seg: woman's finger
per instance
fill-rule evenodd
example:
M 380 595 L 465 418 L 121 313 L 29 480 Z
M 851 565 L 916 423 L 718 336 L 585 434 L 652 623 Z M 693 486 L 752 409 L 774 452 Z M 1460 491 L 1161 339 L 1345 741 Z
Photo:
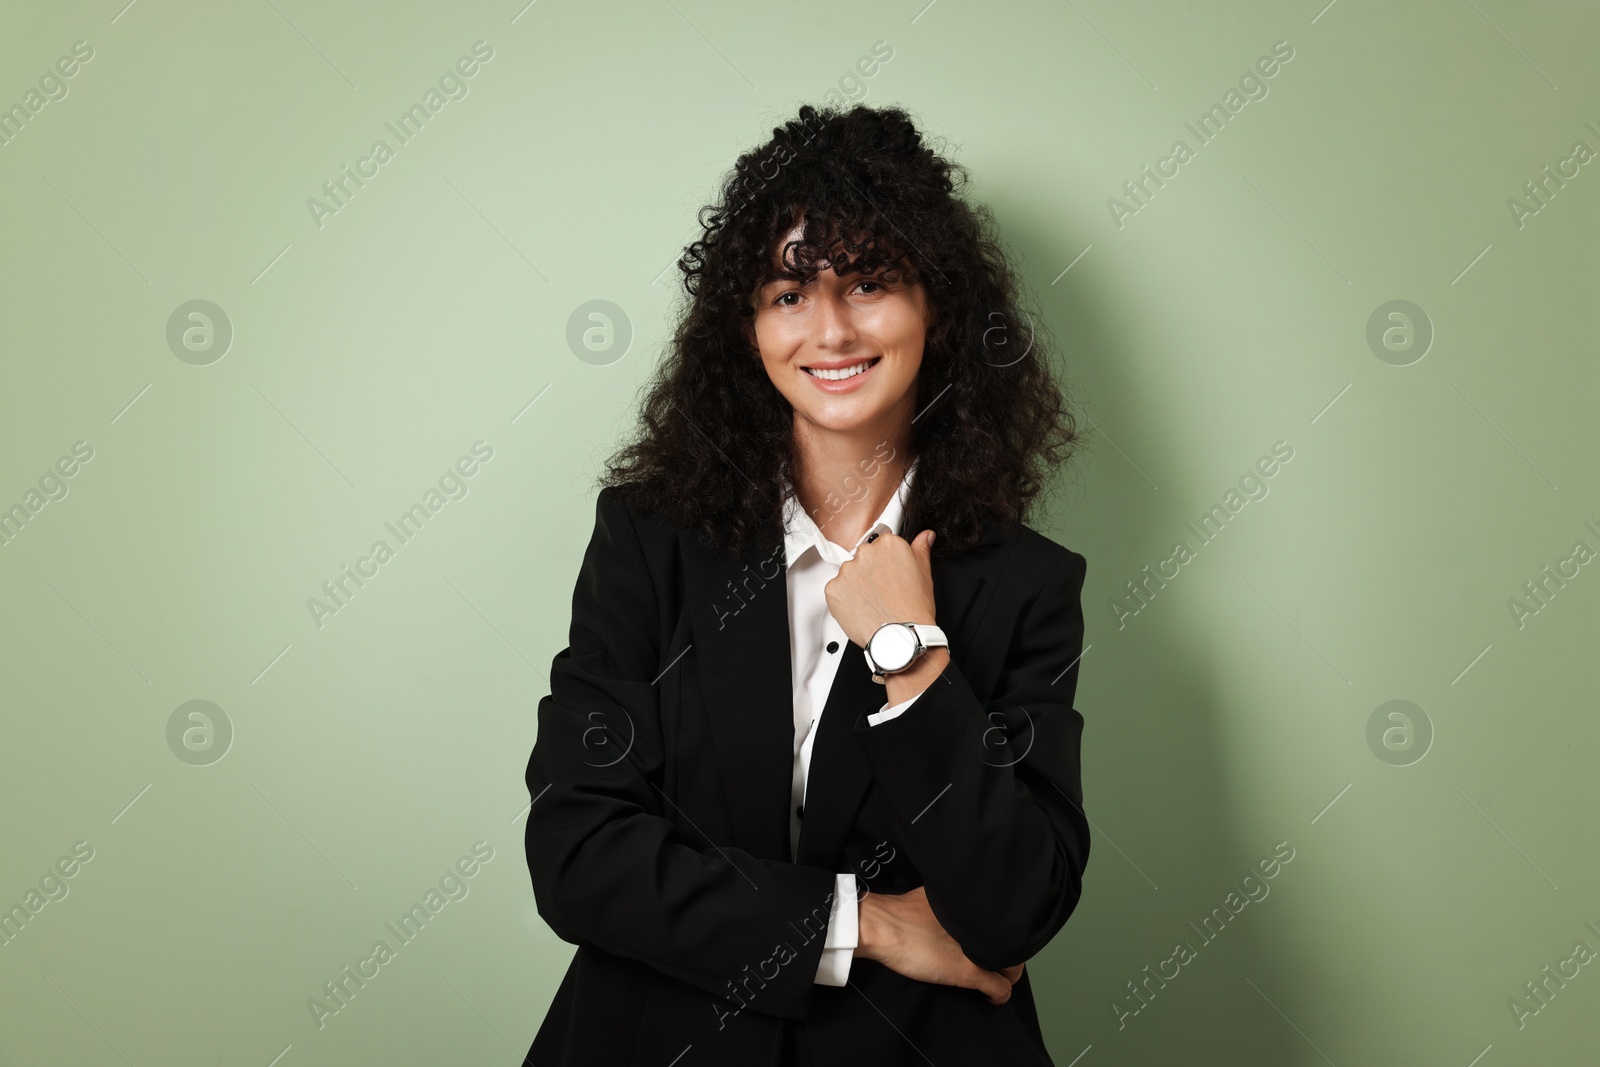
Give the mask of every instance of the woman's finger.
M 983 978 L 983 991 L 991 1002 L 996 1005 L 1002 1005 L 1009 1000 L 1012 990 L 1012 982 L 1003 974 L 999 972 L 985 971 L 979 970 Z

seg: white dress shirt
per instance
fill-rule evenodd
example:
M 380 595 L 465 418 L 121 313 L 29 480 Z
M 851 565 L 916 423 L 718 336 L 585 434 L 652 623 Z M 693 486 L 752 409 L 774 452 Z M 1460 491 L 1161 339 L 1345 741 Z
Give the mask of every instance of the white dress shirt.
M 804 798 L 818 722 L 835 678 L 847 636 L 828 610 L 824 588 L 872 531 L 898 533 L 916 462 L 912 460 L 896 492 L 876 521 L 848 551 L 826 538 L 792 493 L 784 500 L 784 522 L 792 673 L 795 757 L 791 796 L 791 859 L 797 854 Z M 859 904 L 854 873 L 838 873 L 835 892 L 816 981 L 823 985 L 845 986 L 858 937 Z M 906 711 L 916 697 L 891 707 L 887 704 L 867 717 L 873 727 Z

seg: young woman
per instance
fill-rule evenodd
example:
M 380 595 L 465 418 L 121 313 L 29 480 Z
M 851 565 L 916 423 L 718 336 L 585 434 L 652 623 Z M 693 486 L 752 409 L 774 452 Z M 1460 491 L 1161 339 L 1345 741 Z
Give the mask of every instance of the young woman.
M 987 212 L 958 195 L 965 172 L 929 149 L 899 108 L 818 111 L 806 105 L 763 146 L 739 158 L 681 263 L 688 298 L 671 346 L 643 403 L 639 433 L 609 465 L 574 595 L 569 647 L 556 656 L 530 762 L 526 849 L 538 911 L 557 935 L 579 947 L 525 1061 L 537 1065 L 1049 1065 L 1024 964 L 1050 941 L 1077 906 L 1090 843 L 1079 778 L 1082 717 L 1072 707 L 1083 635 L 1084 558 L 1023 525 L 1035 497 L 1075 448 L 1076 434 Z

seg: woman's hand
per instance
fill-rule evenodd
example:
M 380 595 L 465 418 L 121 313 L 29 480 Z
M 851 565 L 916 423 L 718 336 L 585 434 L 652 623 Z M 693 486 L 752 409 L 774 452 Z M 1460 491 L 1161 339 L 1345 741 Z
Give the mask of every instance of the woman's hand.
M 934 531 L 925 529 L 910 542 L 892 533 L 883 533 L 871 541 L 859 544 L 853 557 L 843 563 L 837 576 L 824 585 L 828 609 L 850 640 L 862 648 L 880 626 L 890 622 L 937 623 L 930 557 Z
M 922 886 L 897 896 L 869 892 L 860 902 L 856 956 L 872 959 L 906 977 L 929 983 L 951 985 L 979 990 L 995 1005 L 1008 1002 L 1012 987 L 1023 971 L 1024 964 L 1013 965 L 996 972 L 983 969 L 971 962 L 934 916 Z

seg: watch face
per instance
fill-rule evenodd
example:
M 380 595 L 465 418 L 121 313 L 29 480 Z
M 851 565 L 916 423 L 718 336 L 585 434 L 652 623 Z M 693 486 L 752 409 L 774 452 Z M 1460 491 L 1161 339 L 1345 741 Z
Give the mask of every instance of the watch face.
M 887 624 L 874 633 L 868 644 L 872 659 L 882 671 L 889 672 L 900 670 L 910 664 L 915 653 L 917 642 L 914 632 L 903 624 Z

